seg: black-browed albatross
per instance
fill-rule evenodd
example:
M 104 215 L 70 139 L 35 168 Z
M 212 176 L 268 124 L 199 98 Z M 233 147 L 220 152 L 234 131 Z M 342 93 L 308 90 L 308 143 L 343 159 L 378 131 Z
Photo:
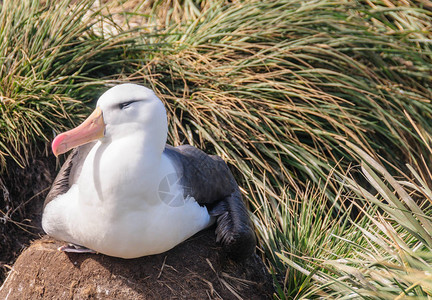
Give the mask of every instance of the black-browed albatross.
M 57 176 L 45 201 L 41 225 L 47 234 L 60 240 L 111 256 L 126 258 L 133 258 L 165 252 L 216 221 L 216 239 L 232 258 L 245 258 L 253 253 L 256 243 L 254 232 L 236 182 L 228 167 L 220 157 L 207 154 L 189 144 L 176 147 L 166 145 L 168 127 L 165 107 L 151 89 L 135 84 L 121 84 L 106 91 L 99 99 L 95 110 L 81 125 L 56 137 L 52 144 L 53 153 L 57 156 L 73 149 Z

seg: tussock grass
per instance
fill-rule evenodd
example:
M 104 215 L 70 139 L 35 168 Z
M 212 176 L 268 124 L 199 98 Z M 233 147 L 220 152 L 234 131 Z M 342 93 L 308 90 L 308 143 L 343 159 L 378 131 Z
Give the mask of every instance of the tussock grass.
M 262 203 L 267 203 L 254 220 L 257 226 L 258 232 L 264 242 L 265 255 L 280 278 L 276 281 L 278 298 L 285 299 L 308 299 L 317 297 L 329 299 L 402 299 L 406 297 L 418 299 L 428 299 L 432 294 L 432 257 L 431 253 L 432 241 L 432 195 L 430 183 L 431 173 L 427 165 L 423 165 L 424 174 L 407 164 L 408 172 L 392 169 L 386 169 L 381 162 L 374 159 L 354 144 L 348 143 L 349 147 L 358 154 L 363 174 L 372 188 L 366 188 L 357 182 L 348 171 L 342 178 L 334 173 L 329 174 L 328 180 L 339 183 L 340 192 L 336 196 L 334 200 L 350 202 L 362 213 L 354 219 L 345 214 L 326 206 L 329 201 L 324 190 L 312 190 L 308 187 L 305 194 L 298 193 L 295 199 L 289 199 L 285 193 L 282 197 L 283 201 L 268 199 Z
M 345 167 L 354 160 L 352 151 L 343 147 L 340 140 L 353 141 L 370 154 L 377 153 L 385 156 L 391 162 L 412 161 L 414 153 L 421 153 L 425 149 L 421 142 L 411 143 L 415 138 L 403 111 L 408 111 L 423 130 L 431 130 L 428 118 L 431 112 L 429 101 L 431 94 L 423 71 L 430 64 L 429 51 L 418 51 L 416 44 L 405 38 L 389 37 L 385 26 L 379 30 L 374 29 L 375 17 L 367 17 L 373 13 L 359 13 L 361 7 L 350 2 L 337 6 L 331 1 L 308 2 L 292 1 L 279 1 L 275 3 L 258 3 L 253 1 L 222 8 L 216 5 L 204 12 L 200 22 L 170 30 L 185 33 L 170 36 L 170 42 L 177 46 L 177 53 L 157 56 L 138 73 L 168 102 L 170 108 L 171 140 L 176 144 L 187 142 L 214 150 L 238 168 L 247 181 L 265 182 L 269 193 L 280 194 L 278 188 L 287 185 L 294 185 L 310 180 L 315 183 L 324 182 L 329 170 L 341 160 L 340 166 Z M 407 75 L 401 61 L 412 64 L 411 70 Z
M 83 117 L 89 111 L 83 102 L 91 101 L 100 93 L 100 89 L 110 76 L 116 76 L 127 69 L 136 54 L 135 39 L 132 33 L 121 33 L 115 36 L 111 36 L 101 31 L 101 24 L 116 26 L 98 10 L 91 8 L 93 1 L 85 0 L 83 1 L 18 1 L 3 1 L 0 13 L 1 38 L 0 51 L 1 68 L 0 73 L 0 112 L 1 116 L 0 127 L 0 163 L 4 171 L 6 157 L 13 158 L 19 165 L 24 166 L 35 149 L 34 145 L 41 141 L 51 140 L 55 132 L 64 130 Z
M 324 284 L 328 282 L 316 274 L 319 271 L 324 273 L 326 268 L 322 265 L 327 261 L 338 259 L 341 253 L 350 253 L 352 245 L 337 237 L 350 236 L 355 239 L 360 239 L 363 234 L 349 223 L 349 210 L 343 213 L 334 206 L 329 209 L 328 204 L 330 200 L 321 190 L 308 186 L 304 193 L 299 193 L 292 199 L 287 192 L 279 199 L 266 199 L 267 206 L 263 207 L 254 220 L 263 243 L 264 255 L 270 261 L 271 270 L 275 276 L 275 282 L 277 293 L 281 298 L 295 299 L 307 296 L 311 289 L 318 284 Z M 342 202 L 346 196 L 339 193 L 336 200 Z M 358 224 L 366 223 L 363 221 Z
M 370 183 L 378 192 L 374 195 L 353 180 L 346 181 L 346 187 L 355 193 L 362 204 L 362 209 L 365 214 L 362 219 L 367 226 L 355 222 L 347 228 L 358 230 L 356 235 L 349 234 L 349 229 L 341 236 L 336 236 L 340 241 L 351 247 L 349 252 L 337 252 L 336 258 L 323 260 L 319 270 L 310 268 L 304 269 L 302 273 L 309 274 L 312 270 L 319 279 L 316 286 L 310 289 L 306 295 L 318 294 L 331 298 L 399 299 L 407 297 L 421 299 L 429 298 L 432 294 L 432 257 L 431 253 L 432 241 L 432 220 L 431 216 L 432 202 L 430 186 L 421 177 L 415 169 L 409 166 L 411 178 L 397 179 L 377 161 L 355 146 L 349 145 L 359 154 L 363 161 L 362 165 L 363 173 Z M 283 260 L 292 265 L 291 261 L 285 256 L 281 256 Z

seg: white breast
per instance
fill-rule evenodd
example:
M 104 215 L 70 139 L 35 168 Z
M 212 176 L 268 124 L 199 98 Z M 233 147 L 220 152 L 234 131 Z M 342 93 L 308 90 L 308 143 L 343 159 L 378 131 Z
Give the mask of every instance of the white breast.
M 212 221 L 205 207 L 201 207 L 193 198 L 183 199 L 181 205 L 169 201 L 160 190 L 162 181 L 168 176 L 176 174 L 172 162 L 163 154 L 157 168 L 153 166 L 145 166 L 127 165 L 132 160 L 115 163 L 113 157 L 119 157 L 115 147 L 108 152 L 98 143 L 91 151 L 84 164 L 78 183 L 72 186 L 69 191 L 48 203 L 44 211 L 42 225 L 46 233 L 58 239 L 77 244 L 108 255 L 125 258 L 131 258 L 161 253 L 170 249 L 199 231 L 210 225 Z M 174 182 L 170 188 L 171 193 L 182 193 L 182 187 Z M 110 165 L 109 173 L 102 167 Z M 154 164 L 148 161 L 144 164 Z M 130 153 L 129 158 L 135 154 Z

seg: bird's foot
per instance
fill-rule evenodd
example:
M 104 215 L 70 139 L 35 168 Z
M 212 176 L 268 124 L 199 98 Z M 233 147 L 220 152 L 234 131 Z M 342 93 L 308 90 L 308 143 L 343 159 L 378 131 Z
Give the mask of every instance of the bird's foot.
M 71 253 L 90 253 L 94 254 L 98 253 L 94 250 L 81 246 L 74 244 L 70 243 L 66 245 L 64 245 L 58 248 L 59 251 Z

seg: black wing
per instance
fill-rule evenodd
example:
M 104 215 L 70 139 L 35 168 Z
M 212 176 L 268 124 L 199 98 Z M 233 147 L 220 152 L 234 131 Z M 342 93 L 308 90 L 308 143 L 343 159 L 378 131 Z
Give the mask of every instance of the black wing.
M 245 206 L 243 202 L 240 190 L 231 172 L 226 164 L 219 156 L 209 155 L 198 149 L 189 145 L 183 145 L 175 148 L 167 144 L 164 153 L 171 157 L 175 163 L 177 170 L 181 177 L 181 183 L 184 188 L 184 196 L 192 196 L 200 205 L 204 205 L 208 208 L 210 215 L 217 217 L 217 227 L 216 229 L 217 241 L 222 243 L 224 249 L 232 258 L 241 259 L 250 256 L 254 251 L 256 244 L 255 234 Z
M 92 142 L 76 148 L 72 150 L 71 154 L 70 154 L 61 168 L 53 183 L 51 188 L 45 200 L 44 205 L 45 209 L 46 205 L 58 196 L 67 192 L 70 188 L 76 181 L 80 174 L 84 160 L 95 143 L 96 142 Z

